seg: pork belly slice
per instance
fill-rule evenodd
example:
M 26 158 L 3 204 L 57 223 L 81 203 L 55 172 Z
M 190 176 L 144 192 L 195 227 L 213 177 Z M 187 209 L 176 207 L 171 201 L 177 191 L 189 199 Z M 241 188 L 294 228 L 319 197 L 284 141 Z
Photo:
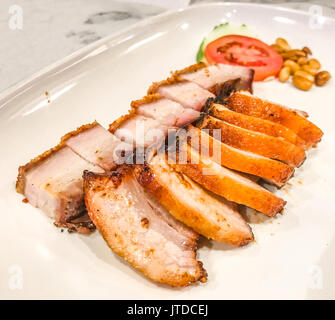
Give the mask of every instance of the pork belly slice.
M 206 90 L 199 86 L 195 83 L 187 81 L 180 81 L 173 78 L 168 79 L 154 84 L 148 89 L 148 94 L 152 94 L 157 93 L 160 95 L 177 102 L 184 107 L 193 109 L 197 111 L 201 111 L 205 105 L 208 98 L 215 98 L 214 94 Z
M 199 235 L 175 219 L 156 201 L 143 190 L 134 177 L 132 168 L 124 166 L 109 174 L 96 174 L 85 170 L 84 177 L 84 183 L 85 201 L 88 212 L 92 220 L 108 245 L 114 252 L 126 260 L 130 265 L 150 279 L 157 282 L 168 284 L 172 286 L 186 286 L 195 281 L 206 282 L 207 273 L 202 267 L 202 263 L 196 260 L 197 240 Z
M 199 118 L 200 114 L 198 111 L 189 108 L 185 108 L 180 104 L 176 102 L 162 97 L 156 94 L 144 97 L 140 100 L 133 101 L 131 105 L 134 109 L 136 113 L 141 115 L 145 117 L 155 119 L 163 125 L 169 128 L 174 127 L 181 127 L 185 125 L 193 122 Z
M 209 130 L 201 130 L 191 125 L 189 125 L 186 132 L 179 131 L 178 134 L 180 139 L 187 139 L 193 148 L 197 149 L 201 154 L 207 156 L 211 159 L 219 164 L 228 168 L 265 179 L 270 183 L 280 187 L 286 183 L 294 173 L 294 168 L 282 162 L 267 158 L 254 153 L 244 151 L 225 144 L 209 135 Z
M 278 123 L 263 119 L 250 116 L 240 113 L 231 110 L 222 105 L 218 104 L 212 104 L 208 111 L 209 114 L 219 119 L 227 122 L 236 126 L 247 129 L 252 131 L 256 131 L 262 133 L 275 137 L 282 137 L 287 141 L 298 146 L 303 149 L 307 148 L 305 141 L 301 138 L 293 131 L 286 127 Z
M 286 202 L 243 175 L 223 167 L 207 157 L 200 155 L 199 151 L 195 150 L 188 143 L 181 143 L 176 151 L 177 155 L 177 161 L 171 161 L 171 166 L 180 172 L 186 175 L 210 191 L 230 201 L 250 207 L 269 216 L 273 216 L 282 210 Z
M 173 73 L 174 77 L 193 82 L 205 89 L 211 91 L 217 86 L 227 81 L 237 79 L 241 79 L 238 85 L 238 89 L 242 90 L 247 90 L 252 92 L 252 85 L 254 70 L 239 66 L 232 66 L 224 64 L 207 65 L 204 63 L 199 63 Z
M 292 110 L 283 106 L 255 97 L 245 92 L 239 92 L 231 95 L 227 101 L 227 107 L 233 111 L 249 115 L 255 117 L 260 118 L 281 124 L 281 125 L 285 126 L 295 132 L 299 137 L 303 139 L 308 147 L 314 146 L 321 140 L 323 133 L 319 128 L 303 116 L 296 110 Z
M 113 122 L 109 127 L 109 131 L 122 141 L 127 143 L 138 149 L 141 149 L 153 146 L 159 144 L 165 137 L 167 133 L 168 128 L 155 119 L 149 118 L 132 112 L 121 117 Z
M 125 143 L 109 132 L 96 122 L 91 124 L 82 126 L 76 130 L 63 136 L 61 142 L 69 147 L 87 161 L 99 166 L 105 170 L 111 170 L 119 163 L 121 150 L 128 152 L 132 151 L 132 146 Z
M 250 227 L 243 219 L 238 212 L 236 205 L 222 198 L 218 198 L 204 189 L 192 180 L 183 174 L 176 171 L 173 167 L 168 164 L 164 153 L 160 153 L 151 160 L 149 164 L 141 165 L 136 165 L 135 174 L 140 184 L 160 202 L 175 218 L 184 223 L 200 234 L 208 238 L 229 243 L 235 245 L 244 245 L 253 240 L 253 235 Z
M 265 134 L 238 127 L 208 115 L 205 115 L 202 120 L 198 123 L 199 128 L 210 129 L 209 132 L 213 137 L 213 129 L 218 129 L 221 136 L 221 142 L 225 143 L 233 147 L 246 151 L 252 152 L 269 158 L 283 161 L 288 164 L 295 166 L 300 166 L 306 158 L 305 151 L 301 148 L 287 141 L 280 137 L 279 138 L 270 136 Z
M 87 233 L 94 229 L 94 226 L 87 216 L 84 203 L 82 174 L 85 169 L 100 173 L 104 171 L 101 168 L 90 163 L 80 157 L 68 147 L 59 145 L 34 159 L 24 166 L 20 166 L 16 188 L 18 192 L 24 195 L 31 205 L 41 209 L 49 216 L 55 220 L 55 224 L 60 227 L 68 227 L 70 231 L 77 231 L 81 233 Z

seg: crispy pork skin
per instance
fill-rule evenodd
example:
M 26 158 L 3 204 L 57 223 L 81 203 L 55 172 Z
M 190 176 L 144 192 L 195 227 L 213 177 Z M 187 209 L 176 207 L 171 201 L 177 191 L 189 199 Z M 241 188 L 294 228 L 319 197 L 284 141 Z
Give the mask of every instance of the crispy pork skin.
M 202 129 L 209 129 L 210 135 L 213 135 L 213 129 L 217 129 L 221 131 L 221 140 L 222 142 L 231 146 L 242 150 L 251 152 L 273 159 L 280 160 L 297 167 L 303 163 L 306 157 L 305 152 L 303 149 L 291 143 L 280 137 L 279 138 L 270 136 L 265 134 L 249 130 L 233 125 L 208 115 L 205 115 L 199 122 L 198 126 Z
M 229 123 L 252 131 L 256 131 L 262 133 L 275 137 L 281 137 L 289 142 L 294 144 L 301 148 L 306 149 L 307 147 L 305 141 L 301 138 L 292 130 L 278 123 L 263 119 L 250 116 L 237 112 L 231 110 L 222 105 L 218 104 L 214 104 L 209 108 L 208 113 L 212 116 Z
M 155 83 L 149 88 L 148 93 L 151 94 L 157 93 L 164 97 L 172 100 L 177 102 L 186 108 L 190 108 L 197 111 L 201 111 L 204 107 L 208 98 L 215 98 L 214 94 L 206 90 L 199 86 L 195 83 L 187 81 L 179 81 L 174 79 L 169 78 L 169 79 L 156 83 Z
M 235 245 L 244 245 L 253 240 L 253 235 L 249 226 L 238 213 L 236 205 L 222 198 L 219 199 L 204 189 L 185 175 L 176 171 L 173 167 L 168 164 L 164 153 L 159 153 L 147 165 L 136 165 L 135 174 L 140 184 L 150 193 L 176 218 L 207 238 L 225 242 Z
M 230 146 L 210 136 L 208 130 L 200 130 L 199 128 L 189 125 L 183 133 L 180 129 L 178 138 L 183 139 L 188 139 L 188 142 L 203 155 L 207 156 L 214 161 L 221 165 L 231 169 L 266 179 L 269 182 L 279 187 L 283 186 L 294 173 L 294 168 L 282 162 L 274 160 L 249 152 L 244 151 Z
M 227 81 L 237 79 L 241 79 L 238 85 L 238 88 L 252 92 L 252 84 L 254 72 L 250 69 L 244 67 L 238 66 L 232 66 L 224 64 L 217 64 L 209 66 L 203 63 L 199 63 L 181 70 L 174 72 L 173 77 L 193 82 L 205 89 L 212 91 L 216 87 L 221 85 Z
M 186 175 L 207 189 L 216 194 L 236 203 L 248 206 L 269 216 L 273 216 L 281 211 L 285 205 L 285 201 L 277 197 L 273 194 L 245 176 L 221 166 L 207 157 L 201 155 L 198 151 L 194 149 L 187 143 L 180 143 L 176 151 L 177 155 L 177 161 L 171 161 L 171 166 L 180 172 Z
M 198 235 L 190 229 L 173 218 L 160 204 L 144 191 L 133 176 L 133 171 L 131 167 L 122 166 L 115 171 L 108 174 L 97 174 L 85 171 L 84 176 L 84 182 L 85 200 L 88 212 L 92 220 L 110 248 L 117 254 L 123 258 L 132 266 L 151 280 L 173 286 L 186 286 L 193 282 L 200 281 L 205 282 L 207 276 L 206 272 L 202 267 L 202 263 L 196 260 L 197 239 Z
M 86 211 L 84 203 L 82 174 L 85 169 L 97 172 L 104 172 L 101 168 L 90 163 L 83 159 L 66 146 L 60 145 L 48 151 L 34 159 L 24 166 L 19 167 L 19 173 L 16 187 L 18 192 L 24 195 L 31 205 L 39 208 L 51 217 L 55 219 L 55 225 L 62 227 L 67 227 L 72 231 L 77 231 L 82 233 L 86 233 L 95 228 L 91 221 L 85 217 Z
M 113 122 L 109 127 L 109 131 L 122 141 L 123 141 L 133 146 L 134 148 L 141 149 L 153 146 L 159 144 L 165 137 L 167 133 L 168 128 L 155 119 L 149 118 L 132 112 L 121 117 Z
M 158 121 L 164 126 L 169 128 L 176 127 L 181 127 L 189 123 L 193 122 L 199 118 L 200 114 L 199 112 L 190 108 L 185 108 L 180 104 L 174 101 L 167 99 L 156 94 L 154 95 L 150 95 L 138 100 L 132 102 L 132 107 L 136 113 L 148 118 L 152 118 Z
M 234 111 L 278 123 L 290 129 L 306 142 L 307 148 L 316 145 L 321 140 L 323 133 L 318 127 L 308 120 L 297 111 L 282 106 L 253 96 L 245 92 L 239 92 L 231 95 L 227 101 L 227 107 Z
M 105 170 L 112 170 L 117 164 L 119 159 L 119 155 L 117 151 L 120 151 L 122 147 L 124 150 L 129 152 L 131 146 L 125 143 L 109 132 L 96 122 L 83 126 L 74 131 L 69 133 L 62 137 L 62 142 L 86 160 L 100 167 Z

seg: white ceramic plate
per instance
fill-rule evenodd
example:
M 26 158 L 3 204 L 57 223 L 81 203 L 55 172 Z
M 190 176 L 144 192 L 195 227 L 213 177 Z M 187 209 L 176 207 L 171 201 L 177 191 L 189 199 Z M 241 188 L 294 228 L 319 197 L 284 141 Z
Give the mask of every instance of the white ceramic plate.
M 335 227 L 335 210 L 333 205 L 335 193 L 335 137 L 334 114 L 335 88 L 333 79 L 323 88 L 314 87 L 308 92 L 300 92 L 290 84 L 283 84 L 276 81 L 255 84 L 255 94 L 289 106 L 306 110 L 312 120 L 324 130 L 326 136 L 317 148 L 309 152 L 308 159 L 286 188 L 276 192 L 288 201 L 284 215 L 264 220 L 260 214 L 252 225 L 257 242 L 242 248 L 228 248 L 224 245 L 201 240 L 199 254 L 209 274 L 208 283 L 181 289 L 174 289 L 152 283 L 128 266 L 110 251 L 97 231 L 91 236 L 61 233 L 41 211 L 21 202 L 22 196 L 17 194 L 14 187 L 18 167 L 57 143 L 60 136 L 82 124 L 97 120 L 105 126 L 127 111 L 131 100 L 143 96 L 151 82 L 165 78 L 170 71 L 194 63 L 195 55 L 203 36 L 220 22 L 244 23 L 254 29 L 262 40 L 272 43 L 277 36 L 285 37 L 296 47 L 309 46 L 325 68 L 335 74 L 334 44 L 335 20 L 323 17 L 316 27 L 308 14 L 280 8 L 246 4 L 213 4 L 193 7 L 149 19 L 116 35 L 100 41 L 74 54 L 0 96 L 0 131 L 1 153 L 0 208 L 1 215 L 0 234 L 0 298 L 57 298 L 158 299 L 295 298 L 335 298 Z M 49 92 L 50 104 L 44 92 Z

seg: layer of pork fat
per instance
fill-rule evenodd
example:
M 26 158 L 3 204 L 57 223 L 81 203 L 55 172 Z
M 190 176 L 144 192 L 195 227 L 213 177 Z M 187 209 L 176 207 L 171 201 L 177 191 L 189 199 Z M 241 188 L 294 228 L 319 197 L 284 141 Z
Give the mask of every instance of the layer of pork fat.
M 49 216 L 53 218 L 58 226 L 67 226 L 75 219 L 86 213 L 83 195 L 83 182 L 82 175 L 84 170 L 90 170 L 96 172 L 104 172 L 101 168 L 90 163 L 80 157 L 68 147 L 57 147 L 36 158 L 26 165 L 19 168 L 19 174 L 17 184 L 17 188 L 18 192 L 23 193 L 30 204 L 42 210 Z M 83 225 L 81 220 L 78 231 L 87 231 L 84 227 L 80 230 Z
M 148 147 L 159 144 L 165 137 L 167 133 L 168 128 L 155 119 L 149 118 L 142 115 L 132 113 L 118 119 L 112 123 L 109 127 L 109 131 L 122 141 L 123 141 L 133 146 L 138 149 L 142 149 Z
M 253 75 L 253 70 L 244 67 L 238 66 L 232 66 L 224 64 L 219 64 L 207 66 L 203 64 L 200 64 L 199 67 L 197 65 L 186 68 L 183 70 L 175 72 L 175 75 L 179 76 L 182 79 L 190 81 L 195 83 L 203 88 L 208 90 L 212 89 L 215 85 L 221 84 L 227 81 L 239 78 L 241 79 L 241 88 L 251 91 L 252 87 Z
M 95 121 L 93 124 L 83 126 L 76 130 L 66 135 L 62 138 L 62 142 L 69 147 L 83 158 L 92 163 L 99 166 L 105 170 L 111 170 L 118 164 L 121 156 L 121 152 L 124 151 L 128 152 L 132 150 L 132 146 L 122 141 L 105 129 Z
M 158 121 L 164 126 L 169 128 L 174 127 L 181 127 L 185 125 L 193 122 L 199 118 L 200 114 L 198 111 L 188 108 L 184 108 L 181 104 L 171 100 L 164 98 L 160 98 L 150 101 L 150 96 L 149 96 L 137 101 L 132 102 L 132 107 L 134 108 L 135 112 L 146 117 L 154 119 Z
M 214 98 L 215 95 L 199 86 L 195 83 L 187 81 L 178 81 L 174 82 L 169 80 L 159 83 L 155 84 L 149 89 L 148 93 L 157 93 L 167 98 L 180 103 L 184 107 L 193 109 L 197 111 L 201 111 L 205 105 L 208 98 Z

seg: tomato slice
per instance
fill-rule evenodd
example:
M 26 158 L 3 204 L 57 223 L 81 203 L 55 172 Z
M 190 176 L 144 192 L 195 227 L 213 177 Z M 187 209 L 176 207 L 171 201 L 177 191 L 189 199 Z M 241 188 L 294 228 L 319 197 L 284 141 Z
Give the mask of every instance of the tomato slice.
M 249 67 L 255 71 L 254 80 L 259 81 L 263 80 L 270 76 L 276 76 L 280 70 L 283 62 L 281 55 L 277 53 L 274 49 L 263 42 L 257 39 L 245 36 L 237 35 L 228 35 L 219 38 L 209 43 L 205 49 L 205 56 L 208 63 L 219 63 Z

